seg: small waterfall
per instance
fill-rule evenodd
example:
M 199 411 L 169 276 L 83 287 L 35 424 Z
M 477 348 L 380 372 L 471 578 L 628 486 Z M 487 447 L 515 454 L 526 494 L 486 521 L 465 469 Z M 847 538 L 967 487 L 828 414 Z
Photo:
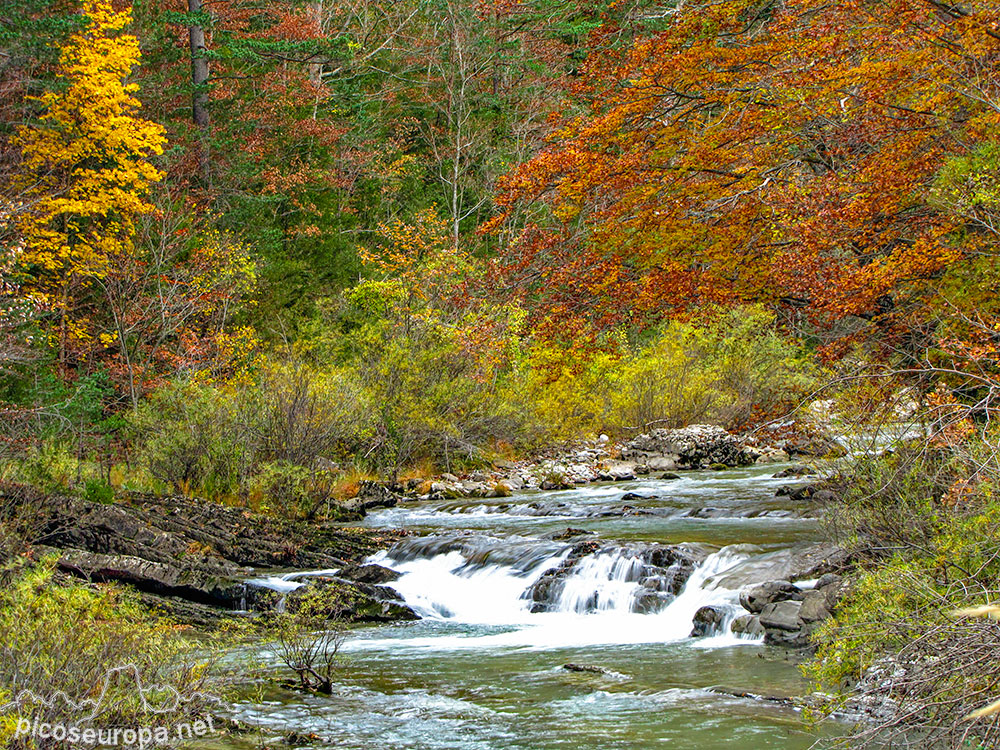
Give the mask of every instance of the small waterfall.
M 299 571 L 251 579 L 244 582 L 244 592 L 241 598 L 241 609 L 255 608 L 253 604 L 263 600 L 266 605 L 262 609 L 272 609 L 276 612 L 281 613 L 285 611 L 285 601 L 288 594 L 306 584 L 300 580 L 304 578 L 336 575 L 340 569 L 327 569 L 312 571 Z M 272 592 L 278 596 L 269 601 L 257 594 L 251 592 L 254 589 Z
M 425 618 L 463 624 L 504 627 L 503 633 L 434 639 L 436 648 L 467 648 L 502 645 L 535 648 L 567 647 L 590 644 L 666 642 L 688 638 L 694 615 L 702 605 L 718 606 L 726 613 L 725 630 L 740 611 L 738 590 L 724 587 L 721 574 L 751 556 L 746 546 L 726 547 L 695 562 L 689 549 L 650 544 L 613 545 L 595 540 L 575 545 L 529 540 L 478 539 L 459 544 L 457 539 L 405 540 L 398 547 L 368 559 L 403 573 L 392 585 L 410 606 Z M 430 556 L 420 557 L 417 548 L 422 548 Z M 733 635 L 722 640 L 739 643 Z M 720 639 L 706 639 L 720 646 Z M 655 607 L 648 603 L 655 596 Z
M 552 610 L 582 613 L 597 611 L 631 611 L 641 588 L 640 583 L 647 565 L 639 554 L 632 550 L 617 549 L 589 555 L 584 558 L 573 568 L 573 572 L 564 580 Z
M 730 589 L 720 585 L 721 574 L 746 560 L 749 556 L 744 545 L 732 545 L 708 556 L 702 564 L 696 568 L 679 595 L 659 616 L 668 621 L 672 636 L 676 638 L 686 637 L 690 633 L 695 613 L 703 606 L 712 606 L 720 609 L 726 614 L 720 628 L 723 636 L 733 642 L 739 642 L 738 638 L 730 634 L 731 623 L 738 615 L 746 613 L 739 603 L 739 589 Z

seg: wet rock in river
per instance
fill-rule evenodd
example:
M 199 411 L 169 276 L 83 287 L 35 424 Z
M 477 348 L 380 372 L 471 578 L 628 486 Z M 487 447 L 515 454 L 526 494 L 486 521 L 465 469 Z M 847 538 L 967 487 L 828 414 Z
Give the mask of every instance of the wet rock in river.
M 773 474 L 773 478 L 795 478 L 809 475 L 815 473 L 813 470 L 806 466 L 802 465 L 793 465 Z
M 651 500 L 657 499 L 657 496 L 653 495 L 645 496 L 630 492 L 623 495 L 620 499 L 626 503 L 633 503 L 638 501 Z
M 596 532 L 571 527 L 567 527 L 565 531 L 559 532 L 549 537 L 554 541 L 564 541 L 581 536 L 587 536 L 596 535 Z
M 789 497 L 791 500 L 798 501 L 810 499 L 818 490 L 817 485 L 810 484 L 801 487 L 787 486 L 782 486 L 777 489 L 774 496 L 781 497 Z
M 590 673 L 608 675 L 614 675 L 615 673 L 608 669 L 592 665 L 584 665 L 573 663 L 567 663 L 563 665 L 563 669 L 573 672 L 584 673 Z
M 759 637 L 764 635 L 764 629 L 757 615 L 747 614 L 736 618 L 731 625 L 731 632 L 736 635 L 754 637 Z
M 693 618 L 693 627 L 689 637 L 702 637 L 715 635 L 721 632 L 726 618 L 726 612 L 721 607 L 711 606 L 703 606 L 697 610 Z

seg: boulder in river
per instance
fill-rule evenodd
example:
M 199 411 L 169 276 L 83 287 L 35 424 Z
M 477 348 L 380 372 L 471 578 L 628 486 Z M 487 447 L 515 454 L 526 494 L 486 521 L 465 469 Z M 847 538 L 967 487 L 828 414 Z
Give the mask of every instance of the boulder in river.
M 740 603 L 745 609 L 754 614 L 760 614 L 767 605 L 788 600 L 801 601 L 803 597 L 801 589 L 788 581 L 770 581 L 752 585 L 742 590 L 740 594 Z
M 289 593 L 286 598 L 285 606 L 288 612 L 295 613 L 307 607 L 311 616 L 318 616 L 328 619 L 349 622 L 384 622 L 414 620 L 419 619 L 418 615 L 404 603 L 398 593 L 386 586 L 352 582 L 334 576 L 324 577 L 306 578 L 306 584 Z
M 740 627 L 747 633 L 751 627 L 763 629 L 765 644 L 787 648 L 800 649 L 812 647 L 811 637 L 818 625 L 832 616 L 841 595 L 843 584 L 839 576 L 831 575 L 821 577 L 814 589 L 802 590 L 787 581 L 773 581 L 749 587 L 741 593 L 741 604 L 757 615 L 747 615 L 733 623 L 733 633 Z M 755 626 L 750 618 L 755 617 L 758 621 Z
M 747 614 L 736 618 L 731 625 L 731 632 L 736 635 L 743 636 L 759 637 L 764 635 L 764 629 L 757 615 Z
M 816 473 L 811 469 L 804 465 L 793 465 L 773 474 L 773 478 L 796 478 Z
M 712 606 L 703 606 L 697 610 L 693 618 L 693 626 L 690 636 L 691 638 L 715 635 L 721 632 L 726 616 L 725 610 L 720 607 Z
M 781 600 L 766 604 L 761 611 L 759 617 L 761 625 L 768 631 L 774 629 L 792 632 L 800 630 L 801 626 L 799 619 L 800 611 L 802 607 L 802 601 L 788 600 Z
M 806 485 L 797 487 L 788 485 L 779 487 L 775 494 L 778 497 L 788 497 L 792 500 L 796 501 L 809 500 L 819 489 L 813 484 Z

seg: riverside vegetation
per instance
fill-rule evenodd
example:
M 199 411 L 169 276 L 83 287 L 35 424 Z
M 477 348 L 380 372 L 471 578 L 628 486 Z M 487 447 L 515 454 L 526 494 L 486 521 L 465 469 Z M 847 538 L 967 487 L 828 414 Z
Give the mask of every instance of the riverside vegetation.
M 26 690 L 94 690 L 107 672 L 131 660 L 141 682 L 227 696 L 240 677 L 216 654 L 273 641 L 299 689 L 334 693 L 345 622 L 381 622 L 418 616 L 392 587 L 394 572 L 366 562 L 408 532 L 363 525 L 366 512 L 417 497 L 453 500 L 713 468 L 805 455 L 828 475 L 821 485 L 788 489 L 821 506 L 840 582 L 815 621 L 799 616 L 821 596 L 780 587 L 792 620 L 786 639 L 815 652 L 804 667 L 815 687 L 810 712 L 858 719 L 850 743 L 987 748 L 998 740 L 996 669 L 998 580 L 997 241 L 1000 224 L 1000 11 L 994 2 L 730 0 L 714 3 L 404 0 L 28 1 L 0 6 L 0 697 L 0 704 Z M 716 424 L 744 462 L 645 451 L 659 430 Z M 264 570 L 338 570 L 315 585 L 323 593 L 247 601 L 244 581 Z M 881 433 L 905 421 L 912 435 L 843 457 L 834 438 Z M 146 704 L 120 685 L 107 720 L 132 727 L 149 720 Z M 11 712 L 0 715 L 2 739 L 25 744 Z M 190 624 L 219 633 L 223 646 L 189 633 Z M 259 612 L 222 626 L 219 610 Z M 709 631 L 725 617 L 705 611 L 697 626 Z M 648 512 L 623 500 L 621 515 Z

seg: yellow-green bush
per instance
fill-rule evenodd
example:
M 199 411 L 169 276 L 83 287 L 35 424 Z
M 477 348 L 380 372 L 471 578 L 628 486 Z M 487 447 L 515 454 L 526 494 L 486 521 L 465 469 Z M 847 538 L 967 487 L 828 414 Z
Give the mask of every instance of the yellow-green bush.
M 25 690 L 47 700 L 60 691 L 76 702 L 97 697 L 106 687 L 98 715 L 85 726 L 129 728 L 164 723 L 164 717 L 151 714 L 146 708 L 170 701 L 174 691 L 194 700 L 180 704 L 168 721 L 183 721 L 197 715 L 201 719 L 209 704 L 196 693 L 210 694 L 215 688 L 209 663 L 195 655 L 194 645 L 181 637 L 173 624 L 146 611 L 129 592 L 110 586 L 94 586 L 71 581 L 56 583 L 50 560 L 23 570 L 11 584 L 0 589 L 0 705 L 13 701 Z M 66 702 L 55 700 L 50 705 L 38 704 L 25 695 L 27 702 L 0 715 L 0 743 L 5 747 L 39 750 L 62 743 L 15 736 L 18 716 L 38 717 L 41 722 L 75 724 L 86 712 L 74 711 Z M 136 684 L 136 677 L 147 691 L 145 704 Z
M 885 705 L 896 711 L 875 716 L 873 722 L 859 727 L 858 745 L 888 746 L 892 740 L 919 731 L 924 747 L 978 746 L 958 744 L 978 738 L 985 748 L 1000 729 L 995 719 L 971 724 L 962 718 L 1000 695 L 1000 676 L 991 666 L 1000 642 L 1000 631 L 993 622 L 954 617 L 955 610 L 996 602 L 1000 595 L 1000 505 L 997 501 L 997 488 L 987 472 L 971 484 L 967 481 L 975 467 L 958 452 L 944 446 L 914 444 L 879 457 L 863 458 L 845 471 L 843 500 L 830 509 L 830 524 L 860 566 L 835 615 L 815 635 L 819 652 L 805 668 L 820 690 L 837 696 L 829 708 L 837 708 L 859 691 L 867 706 Z M 870 669 L 882 670 L 873 678 Z

